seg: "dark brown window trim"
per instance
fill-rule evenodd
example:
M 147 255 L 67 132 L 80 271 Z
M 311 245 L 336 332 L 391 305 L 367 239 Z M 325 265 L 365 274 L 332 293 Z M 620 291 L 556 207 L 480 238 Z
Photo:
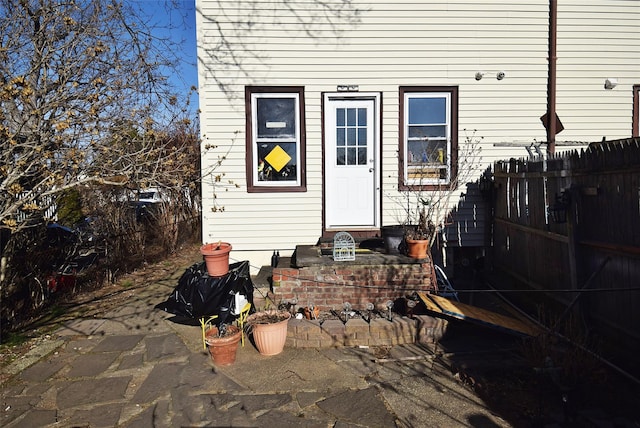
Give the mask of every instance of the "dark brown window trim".
M 246 146 L 245 163 L 246 167 L 247 193 L 306 192 L 306 130 L 305 111 L 304 86 L 245 86 L 245 109 L 246 119 L 245 124 Z M 253 132 L 251 102 L 251 95 L 261 93 L 297 93 L 299 97 L 299 103 L 300 139 L 299 143 L 300 163 L 300 184 L 289 186 L 255 186 L 253 173 Z
M 633 85 L 633 98 L 632 121 L 632 137 L 639 137 L 640 135 L 640 84 L 636 85 Z
M 405 180 L 404 171 L 405 158 L 404 129 L 404 117 L 405 113 L 404 99 L 405 93 L 430 92 L 439 93 L 443 93 L 447 92 L 451 94 L 451 173 L 452 181 L 444 187 L 449 190 L 455 182 L 453 178 L 457 176 L 458 160 L 458 86 L 401 86 L 399 89 L 399 147 L 398 178 L 398 190 L 402 191 L 411 190 L 419 191 L 422 190 L 442 190 L 444 185 L 408 185 Z

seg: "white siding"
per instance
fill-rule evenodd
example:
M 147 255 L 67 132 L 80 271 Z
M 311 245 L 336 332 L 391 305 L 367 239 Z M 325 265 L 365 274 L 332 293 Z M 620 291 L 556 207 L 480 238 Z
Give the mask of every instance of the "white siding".
M 218 170 L 240 187 L 218 192 L 218 203 L 226 208 L 224 213 L 211 213 L 213 191 L 209 181 L 203 183 L 203 238 L 205 242 L 221 239 L 231 242 L 236 250 L 262 250 L 262 261 L 275 248 L 286 254 L 298 244 L 315 244 L 322 231 L 322 197 L 321 92 L 334 92 L 338 84 L 358 84 L 361 92 L 382 92 L 383 193 L 395 192 L 397 181 L 398 115 L 398 86 L 454 85 L 459 87 L 459 143 L 465 142 L 465 128 L 483 137 L 482 163 L 489 166 L 496 159 L 527 156 L 524 148 L 506 147 L 500 143 L 529 144 L 547 139 L 539 118 L 546 112 L 549 0 L 521 0 L 481 2 L 476 0 L 440 1 L 351 1 L 356 12 L 345 7 L 339 16 L 323 10 L 315 1 L 197 1 L 197 13 L 201 122 L 203 141 L 220 146 L 211 154 L 203 155 L 203 172 L 216 163 L 218 154 L 230 151 Z M 565 0 L 559 2 L 557 112 L 566 129 L 556 137 L 561 151 L 563 141 L 587 142 L 631 136 L 632 84 L 640 84 L 640 1 L 616 0 Z M 246 192 L 244 85 L 296 85 L 306 87 L 307 193 L 250 194 Z M 468 221 L 460 229 L 472 236 L 462 243 L 479 244 L 482 223 L 477 216 L 478 206 L 468 197 L 460 204 Z M 383 202 L 383 224 L 394 223 L 392 209 Z M 605 78 L 618 78 L 619 86 L 610 92 L 603 89 Z M 477 70 L 487 73 L 481 81 L 473 79 Z M 505 71 L 505 80 L 496 81 L 495 73 Z M 322 4 L 338 6 L 344 2 L 328 0 Z

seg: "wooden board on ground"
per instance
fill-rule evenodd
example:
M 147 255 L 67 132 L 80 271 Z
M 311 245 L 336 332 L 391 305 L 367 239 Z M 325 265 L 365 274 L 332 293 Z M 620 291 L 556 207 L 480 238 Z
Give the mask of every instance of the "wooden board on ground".
M 452 301 L 440 296 L 420 292 L 418 294 L 425 305 L 428 311 L 449 317 L 468 321 L 513 333 L 530 336 L 536 336 L 542 332 L 539 328 L 532 324 L 524 321 L 470 305 Z

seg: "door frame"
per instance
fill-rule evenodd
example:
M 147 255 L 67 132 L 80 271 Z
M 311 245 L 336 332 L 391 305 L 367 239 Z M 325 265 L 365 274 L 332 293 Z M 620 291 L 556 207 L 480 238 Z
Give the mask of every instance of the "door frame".
M 345 231 L 350 233 L 355 237 L 372 237 L 378 234 L 381 226 L 382 200 L 382 122 L 382 92 L 323 92 L 321 95 L 321 129 L 322 159 L 322 238 L 329 238 L 339 231 Z M 325 169 L 326 153 L 325 151 L 327 142 L 325 124 L 325 114 L 328 102 L 333 100 L 366 100 L 373 101 L 374 107 L 373 118 L 374 116 L 374 140 L 373 144 L 374 162 L 374 226 L 370 226 L 359 228 L 352 228 L 348 230 L 327 229 L 326 220 L 326 173 Z

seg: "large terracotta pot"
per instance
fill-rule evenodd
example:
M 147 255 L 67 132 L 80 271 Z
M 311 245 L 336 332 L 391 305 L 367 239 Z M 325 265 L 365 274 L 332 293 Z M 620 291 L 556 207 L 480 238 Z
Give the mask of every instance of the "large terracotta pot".
M 420 240 L 410 239 L 406 238 L 407 256 L 417 259 L 423 259 L 427 258 L 428 251 L 429 247 L 429 240 Z
M 232 248 L 231 244 L 224 242 L 220 242 L 216 243 L 212 243 L 203 245 L 200 250 L 205 262 L 208 274 L 214 277 L 218 277 L 226 275 L 229 270 L 229 254 Z
M 263 311 L 254 313 L 248 317 L 246 322 L 250 329 L 255 344 L 260 354 L 268 356 L 280 354 L 283 351 L 287 335 L 288 324 L 291 314 L 284 311 Z
M 231 325 L 227 326 L 227 334 L 222 337 L 218 337 L 218 327 L 213 327 L 208 330 L 205 337 L 205 341 L 208 347 L 213 363 L 220 366 L 232 365 L 235 362 L 237 349 L 242 333 L 238 327 Z

